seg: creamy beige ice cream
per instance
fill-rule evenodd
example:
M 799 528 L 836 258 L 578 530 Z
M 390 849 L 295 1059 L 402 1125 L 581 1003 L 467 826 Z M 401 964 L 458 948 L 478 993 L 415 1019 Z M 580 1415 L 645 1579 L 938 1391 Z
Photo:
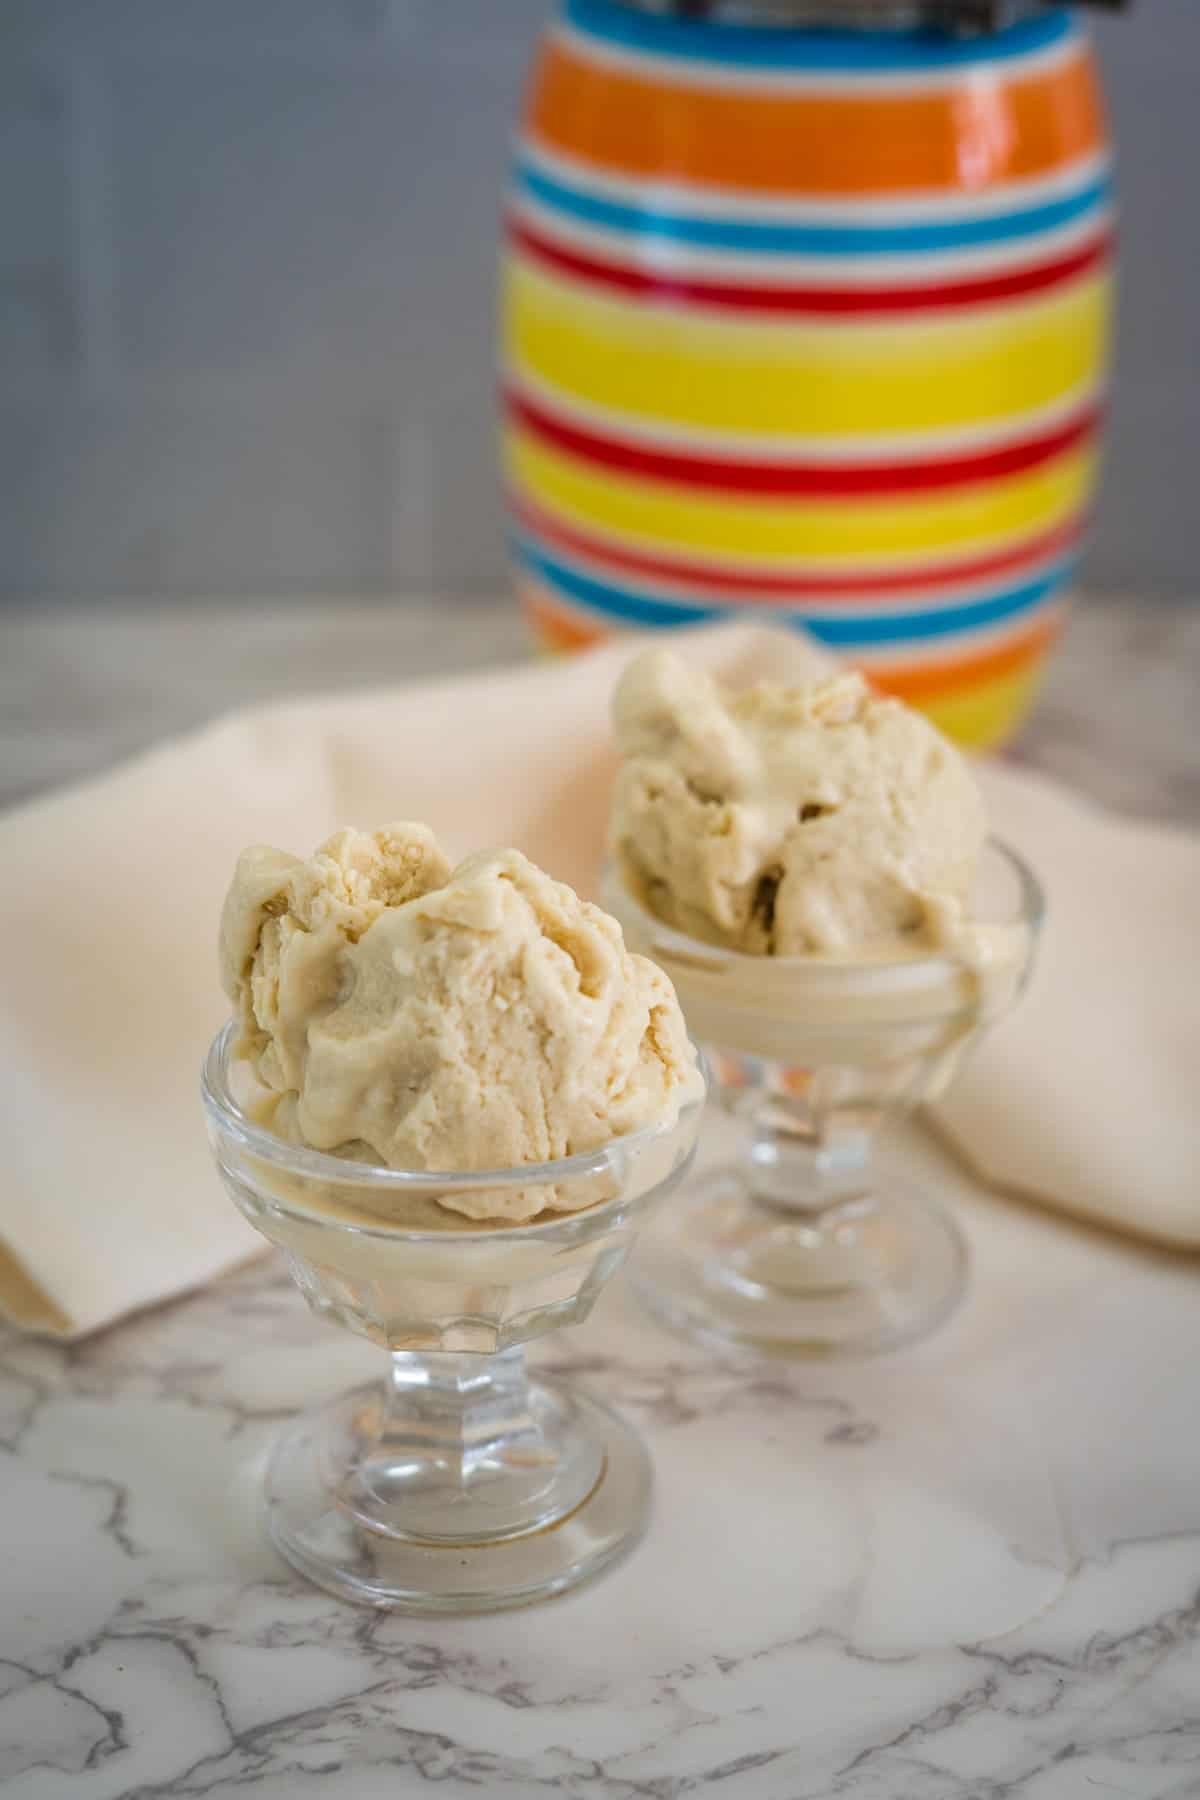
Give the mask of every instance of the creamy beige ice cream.
M 896 700 L 875 697 L 858 674 L 842 674 L 803 688 L 764 683 L 730 694 L 669 650 L 651 649 L 630 664 L 616 690 L 613 719 L 622 760 L 614 798 L 610 838 L 625 884 L 649 911 L 684 933 L 738 951 L 771 955 L 883 955 L 919 947 L 957 947 L 965 926 L 968 895 L 986 831 L 983 803 L 965 761 L 928 721 Z
M 397 825 L 375 834 L 342 831 L 307 861 L 260 847 L 242 854 L 225 904 L 220 943 L 222 981 L 242 1025 L 241 1050 L 270 1096 L 265 1114 L 276 1131 L 298 1143 L 399 1168 L 448 1172 L 519 1167 L 590 1150 L 648 1125 L 673 1123 L 682 1105 L 699 1097 L 703 1086 L 671 982 L 653 963 L 626 950 L 617 922 L 511 850 L 475 855 L 453 870 L 424 826 Z M 582 1191 L 542 1187 L 447 1194 L 441 1204 L 474 1217 L 522 1221 L 547 1208 L 572 1209 Z

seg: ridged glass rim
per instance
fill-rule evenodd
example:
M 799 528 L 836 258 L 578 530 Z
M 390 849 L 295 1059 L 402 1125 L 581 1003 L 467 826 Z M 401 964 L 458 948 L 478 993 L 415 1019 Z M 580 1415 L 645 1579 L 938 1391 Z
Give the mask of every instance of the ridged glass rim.
M 706 1099 L 712 1083 L 704 1054 L 693 1044 L 704 1089 L 695 1101 L 683 1105 L 674 1120 L 615 1137 L 599 1148 L 541 1164 L 477 1171 L 398 1169 L 340 1158 L 331 1153 L 294 1145 L 248 1118 L 230 1089 L 228 1077 L 235 1061 L 232 1052 L 239 1026 L 231 1019 L 216 1033 L 203 1062 L 200 1088 L 206 1114 L 220 1136 L 262 1161 L 297 1176 L 347 1187 L 401 1192 L 432 1187 L 463 1192 L 551 1185 L 610 1171 L 622 1178 L 632 1159 L 655 1142 L 669 1139 Z M 456 1230 L 452 1233 L 380 1223 L 361 1224 L 307 1211 L 301 1201 L 270 1195 L 269 1205 L 319 1225 L 393 1237 L 491 1241 L 505 1228 L 526 1235 L 558 1232 L 585 1217 L 596 1216 L 621 1200 L 619 1193 L 610 1203 L 565 1212 L 543 1223 L 500 1222 L 483 1231 Z

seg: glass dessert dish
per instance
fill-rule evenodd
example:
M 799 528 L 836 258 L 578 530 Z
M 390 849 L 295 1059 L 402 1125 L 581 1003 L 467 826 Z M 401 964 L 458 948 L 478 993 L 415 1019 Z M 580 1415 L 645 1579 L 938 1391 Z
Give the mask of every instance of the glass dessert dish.
M 623 1262 L 645 1210 L 676 1186 L 692 1159 L 703 1100 L 693 1101 L 668 1125 L 651 1127 L 554 1163 L 477 1173 L 398 1171 L 294 1146 L 255 1123 L 231 1024 L 213 1042 L 202 1077 L 209 1137 L 224 1184 L 247 1220 L 286 1253 L 293 1276 L 313 1311 L 381 1344 L 391 1355 L 388 1376 L 295 1419 L 278 1438 L 266 1473 L 266 1514 L 271 1537 L 291 1565 L 319 1585 L 351 1601 L 417 1612 L 474 1612 L 519 1605 L 560 1592 L 600 1572 L 638 1540 L 647 1519 L 651 1482 L 650 1460 L 636 1432 L 614 1412 L 565 1383 L 527 1376 L 522 1346 L 535 1337 L 586 1318 L 602 1286 Z M 541 1186 L 585 1208 L 526 1224 L 481 1223 L 439 1206 L 437 1196 Z
M 756 956 L 728 951 L 666 927 L 627 891 L 614 865 L 605 871 L 603 904 L 620 919 L 630 948 L 654 958 L 673 979 L 693 1036 L 708 1046 L 714 1082 L 724 1107 L 745 1125 L 738 1164 L 704 1175 L 662 1213 L 640 1243 L 631 1277 L 644 1303 L 666 1324 L 708 1343 L 738 1345 L 771 1355 L 863 1356 L 925 1336 L 949 1315 L 966 1289 L 966 1247 L 955 1225 L 935 1203 L 874 1169 L 872 1143 L 884 1119 L 934 1098 L 948 1085 L 978 1035 L 1017 1001 L 1029 974 L 1044 905 L 1039 884 L 1019 855 L 993 838 L 983 852 L 972 902 L 971 948 L 878 959 Z

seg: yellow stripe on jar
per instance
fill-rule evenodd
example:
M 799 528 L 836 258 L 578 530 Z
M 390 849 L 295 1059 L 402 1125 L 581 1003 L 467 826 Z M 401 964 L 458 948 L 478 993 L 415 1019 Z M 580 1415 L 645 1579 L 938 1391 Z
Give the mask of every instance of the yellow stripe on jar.
M 1105 361 L 1110 306 L 1110 278 L 1094 275 L 1042 299 L 1024 300 L 959 319 L 950 312 L 917 321 L 859 324 L 722 319 L 687 309 L 654 308 L 596 295 L 584 286 L 547 275 L 515 258 L 507 274 L 505 339 L 513 369 L 571 400 L 602 408 L 619 430 L 620 416 L 705 431 L 816 436 L 941 430 L 1011 419 L 1092 389 Z
M 1033 469 L 960 488 L 885 500 L 857 497 L 851 502 L 737 497 L 614 473 L 548 446 L 518 426 L 505 433 L 505 457 L 510 483 L 567 524 L 591 526 L 628 548 L 704 552 L 765 567 L 778 560 L 828 561 L 832 572 L 840 563 L 856 567 L 876 558 L 993 547 L 1011 536 L 1054 528 L 1082 510 L 1095 475 L 1096 451 L 1080 447 Z

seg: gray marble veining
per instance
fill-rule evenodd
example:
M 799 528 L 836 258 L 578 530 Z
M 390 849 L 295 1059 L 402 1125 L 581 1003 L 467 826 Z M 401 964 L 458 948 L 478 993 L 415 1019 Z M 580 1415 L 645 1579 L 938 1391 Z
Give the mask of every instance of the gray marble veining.
M 674 1797 L 709 1791 L 757 1800 L 1090 1800 L 1105 1793 L 1166 1799 L 1200 1793 L 1200 1523 L 1195 1520 L 1196 1453 L 1178 1445 L 1187 1410 L 1164 1389 L 1156 1448 L 1131 1469 L 1118 1433 L 1124 1413 L 1193 1361 L 1200 1342 L 1193 1267 L 960 1194 L 980 1273 L 972 1306 L 936 1343 L 888 1363 L 849 1372 L 777 1369 L 750 1376 L 680 1346 L 640 1318 L 622 1291 L 545 1358 L 613 1398 L 652 1439 L 660 1487 L 651 1536 L 630 1561 L 589 1590 L 529 1612 L 472 1621 L 410 1620 L 346 1608 L 293 1580 L 260 1541 L 252 1499 L 262 1455 L 280 1418 L 376 1366 L 378 1352 L 313 1323 L 273 1258 L 74 1349 L 10 1337 L 0 1350 L 7 1603 L 0 1621 L 0 1792 L 28 1800 L 257 1794 L 364 1800 L 400 1793 Z M 1039 1331 L 1068 1297 L 1114 1432 L 1075 1493 L 1067 1441 L 1079 1428 L 1049 1393 L 1031 1418 L 1012 1396 L 1051 1351 L 1039 1343 L 1009 1357 L 997 1342 L 1014 1270 L 1024 1264 Z M 1119 1344 L 1107 1348 L 1086 1297 L 1117 1282 L 1147 1322 L 1134 1367 Z M 1133 1481 L 1176 1487 L 1177 1513 L 1145 1531 Z M 998 1469 L 1010 1490 L 979 1502 Z M 1112 1510 L 1081 1521 L 1100 1494 Z
M 0 1793 L 15 1800 L 308 1800 L 560 1795 L 572 1800 L 676 1800 L 708 1792 L 734 1800 L 1183 1800 L 1200 1795 L 1200 1442 L 1192 1397 L 1200 1346 L 1200 1265 L 988 1198 L 915 1138 L 896 1151 L 952 1203 L 971 1241 L 975 1281 L 967 1307 L 928 1345 L 862 1368 L 740 1369 L 679 1344 L 641 1316 L 619 1280 L 589 1324 L 538 1353 L 619 1405 L 651 1440 L 659 1490 L 650 1535 L 633 1557 L 591 1588 L 538 1609 L 471 1621 L 405 1619 L 343 1607 L 292 1577 L 262 1541 L 253 1500 L 265 1450 L 280 1419 L 374 1371 L 380 1353 L 310 1318 L 274 1256 L 73 1348 L 8 1333 L 0 1349 Z M 0 634 L 7 781 L 16 795 L 257 695 L 384 679 L 517 653 L 520 628 L 503 612 L 378 614 L 299 611 L 249 620 L 235 639 L 214 619 L 76 623 L 59 617 Z M 1113 802 L 1158 817 L 1195 818 L 1200 794 L 1195 732 L 1200 616 L 1086 608 L 1020 752 Z

